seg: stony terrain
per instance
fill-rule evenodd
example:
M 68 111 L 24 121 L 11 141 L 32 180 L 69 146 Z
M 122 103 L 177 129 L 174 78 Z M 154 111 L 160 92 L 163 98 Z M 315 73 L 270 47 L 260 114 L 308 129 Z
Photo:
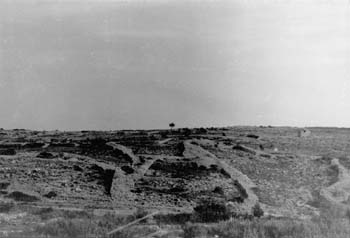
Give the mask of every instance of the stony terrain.
M 240 212 L 248 214 L 256 203 L 260 204 L 266 215 L 299 218 L 306 219 L 319 213 L 320 205 L 325 201 L 348 207 L 350 190 L 349 173 L 350 129 L 310 128 L 310 135 L 300 136 L 300 128 L 276 127 L 232 127 L 139 131 L 79 131 L 75 132 L 12 130 L 0 130 L 0 198 L 2 202 L 11 201 L 24 210 L 28 207 L 47 207 L 70 210 L 91 209 L 97 214 L 112 210 L 118 213 L 128 213 L 138 207 L 150 210 L 159 210 L 171 212 L 191 211 L 200 199 L 211 197 L 225 198 Z M 16 229 L 20 227 L 30 226 L 38 221 L 34 217 L 30 218 L 18 211 L 4 215 L 0 210 L 0 223 L 4 230 Z M 27 217 L 21 220 L 22 215 Z

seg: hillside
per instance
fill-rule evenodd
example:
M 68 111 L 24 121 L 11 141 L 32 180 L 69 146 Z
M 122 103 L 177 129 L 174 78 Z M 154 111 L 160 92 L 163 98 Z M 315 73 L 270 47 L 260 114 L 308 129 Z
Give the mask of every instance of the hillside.
M 255 204 L 259 203 L 266 217 L 285 217 L 297 219 L 308 219 L 318 215 L 324 204 L 331 203 L 346 208 L 349 204 L 350 187 L 349 178 L 350 130 L 331 128 L 310 128 L 311 135 L 299 137 L 300 128 L 274 127 L 233 127 L 229 128 L 209 128 L 139 131 L 84 131 L 74 132 L 14 130 L 0 130 L 0 221 L 2 233 L 18 232 L 45 222 L 33 210 L 45 208 L 69 211 L 90 211 L 97 216 L 112 212 L 118 214 L 132 214 L 136 208 L 152 211 L 160 211 L 168 213 L 191 213 L 200 200 L 211 198 L 226 200 L 235 208 L 238 214 L 249 214 Z M 2 204 L 12 204 L 9 209 L 4 209 Z

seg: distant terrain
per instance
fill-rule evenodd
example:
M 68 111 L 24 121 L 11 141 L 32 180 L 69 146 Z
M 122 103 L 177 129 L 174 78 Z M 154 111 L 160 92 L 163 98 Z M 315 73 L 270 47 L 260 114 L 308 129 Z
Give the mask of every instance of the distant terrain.
M 76 218 L 78 213 L 86 213 L 89 218 L 93 217 L 120 216 L 135 216 L 134 220 L 152 212 L 158 211 L 162 214 L 180 214 L 185 218 L 191 216 L 203 201 L 220 201 L 230 208 L 230 214 L 237 218 L 256 216 L 255 207 L 264 212 L 258 217 L 303 220 L 309 220 L 319 216 L 325 206 L 335 206 L 345 211 L 350 204 L 350 129 L 334 128 L 261 127 L 196 128 L 185 128 L 166 130 L 80 131 L 75 132 L 15 130 L 0 130 L 0 235 L 7 236 L 33 230 L 40 233 L 38 226 L 44 226 L 60 218 L 75 213 L 69 218 Z M 174 235 L 160 236 L 164 229 L 152 223 L 148 226 L 150 237 L 183 237 L 179 227 L 173 226 Z M 107 229 L 99 234 L 118 227 L 111 224 Z

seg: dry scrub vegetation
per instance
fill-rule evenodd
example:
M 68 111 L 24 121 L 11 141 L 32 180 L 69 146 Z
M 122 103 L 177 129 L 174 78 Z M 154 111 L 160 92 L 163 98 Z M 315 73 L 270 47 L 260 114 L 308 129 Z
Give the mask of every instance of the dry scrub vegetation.
M 336 206 L 329 205 L 323 209 L 320 215 L 309 220 L 301 220 L 286 218 L 269 218 L 265 217 L 261 218 L 255 217 L 233 218 L 226 220 L 221 220 L 228 217 L 225 217 L 216 211 L 212 213 L 212 223 L 202 222 L 200 215 L 197 211 L 192 214 L 160 214 L 125 229 L 110 236 L 106 233 L 116 228 L 127 224 L 135 220 L 148 214 L 145 210 L 139 209 L 132 215 L 123 216 L 109 213 L 103 216 L 98 217 L 94 216 L 88 211 L 59 211 L 48 208 L 42 208 L 31 213 L 41 217 L 44 225 L 37 225 L 34 229 L 19 233 L 12 233 L 5 237 L 13 238 L 30 237 L 75 238 L 86 238 L 91 237 L 108 238 L 160 237 L 207 238 L 211 237 L 220 238 L 345 238 L 349 237 L 350 231 L 350 211 L 342 209 Z M 164 231 L 160 235 L 150 236 L 148 235 L 155 233 L 160 230 Z M 206 215 L 210 215 L 207 211 Z
M 312 128 L 309 137 L 298 137 L 298 128 L 248 127 L 183 129 L 166 131 L 81 132 L 56 132 L 4 131 L 1 139 L 0 158 L 0 237 L 86 238 L 91 237 L 108 238 L 170 237 L 197 238 L 335 238 L 350 237 L 350 207 L 349 193 L 350 163 L 349 130 Z M 163 211 L 131 226 L 124 226 L 155 211 Z M 124 228 L 109 237 L 108 232 L 120 227 Z M 135 212 L 135 207 L 143 207 Z

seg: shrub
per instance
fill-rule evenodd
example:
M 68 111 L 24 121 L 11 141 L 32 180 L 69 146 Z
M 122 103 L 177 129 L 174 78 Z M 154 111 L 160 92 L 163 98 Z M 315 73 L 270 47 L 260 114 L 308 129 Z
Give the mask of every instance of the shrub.
M 97 221 L 97 225 L 99 228 L 100 229 L 105 231 L 105 233 L 106 233 L 118 227 L 129 223 L 135 220 L 135 217 L 132 215 L 127 216 L 123 216 L 112 213 L 108 213 L 103 216 Z
M 35 196 L 23 193 L 24 192 L 17 191 L 15 191 L 11 193 L 6 197 L 16 200 L 14 201 L 29 202 L 35 202 L 40 200 Z
M 138 209 L 137 207 L 137 209 L 133 215 L 134 217 L 134 219 L 139 219 L 144 217 L 148 215 L 149 213 L 144 209 L 139 207 Z M 141 220 L 140 223 L 146 223 L 148 219 L 143 219 L 145 220 Z
M 203 237 L 207 237 L 208 233 L 207 229 L 200 224 L 194 224 L 188 223 L 188 225 L 187 223 L 183 229 L 184 233 L 183 237 L 186 238 Z
M 258 204 L 257 202 L 252 208 L 252 214 L 254 217 L 258 217 L 259 218 L 263 216 L 264 214 L 264 212 L 260 206 L 259 202 Z
M 190 136 L 192 132 L 191 129 L 187 128 L 183 128 L 182 130 L 182 134 L 186 137 Z
M 54 158 L 54 155 L 52 153 L 45 151 L 41 152 L 36 156 L 39 158 L 50 159 Z
M 64 218 L 73 219 L 90 218 L 91 218 L 92 214 L 86 210 L 62 210 L 62 215 Z
M 216 193 L 220 195 L 224 195 L 224 191 L 222 187 L 218 186 L 216 186 L 213 191 L 213 193 Z
M 0 182 L 0 190 L 7 189 L 10 185 L 10 183 L 8 182 L 2 181 L 4 182 Z
M 199 203 L 194 209 L 195 213 L 194 215 L 196 220 L 200 221 L 201 222 L 215 222 L 229 219 L 230 215 L 229 209 L 227 207 L 224 201 L 220 199 L 202 199 Z
M 57 212 L 52 208 L 48 207 L 49 208 L 41 208 L 38 210 L 33 212 L 33 214 L 39 216 L 42 221 L 48 220 L 56 217 L 57 216 Z
M 48 192 L 49 193 L 42 195 L 45 197 L 50 199 L 56 197 L 57 195 L 58 194 L 54 191 L 52 191 Z
M 183 151 L 184 153 L 185 149 L 184 143 L 181 142 L 177 144 L 176 147 L 176 152 L 177 150 L 176 155 L 179 156 L 183 156 Z
M 0 151 L 0 155 L 16 155 L 16 150 L 12 148 L 7 148 L 9 149 L 1 150 Z
M 137 219 L 147 216 L 149 214 L 144 208 L 138 207 L 135 212 L 134 215 L 135 219 Z
M 169 132 L 165 130 L 160 132 L 161 138 L 166 139 L 168 137 L 169 133 Z
M 158 224 L 185 224 L 185 223 L 190 221 L 192 217 L 192 214 L 190 213 L 170 213 L 168 214 L 158 214 L 154 216 L 154 218 Z
M 0 201 L 0 213 L 7 213 L 14 208 L 15 204 L 12 202 L 8 202 Z
M 198 129 L 197 128 L 197 133 L 200 134 L 207 134 L 208 131 L 206 131 L 208 130 L 202 127 Z
M 47 224 L 41 226 L 37 226 L 35 229 L 36 232 L 43 235 L 56 237 L 60 237 L 75 238 L 87 233 L 89 226 L 88 222 L 84 220 L 78 220 L 76 219 L 70 220 L 59 219 L 52 222 L 46 223 Z

